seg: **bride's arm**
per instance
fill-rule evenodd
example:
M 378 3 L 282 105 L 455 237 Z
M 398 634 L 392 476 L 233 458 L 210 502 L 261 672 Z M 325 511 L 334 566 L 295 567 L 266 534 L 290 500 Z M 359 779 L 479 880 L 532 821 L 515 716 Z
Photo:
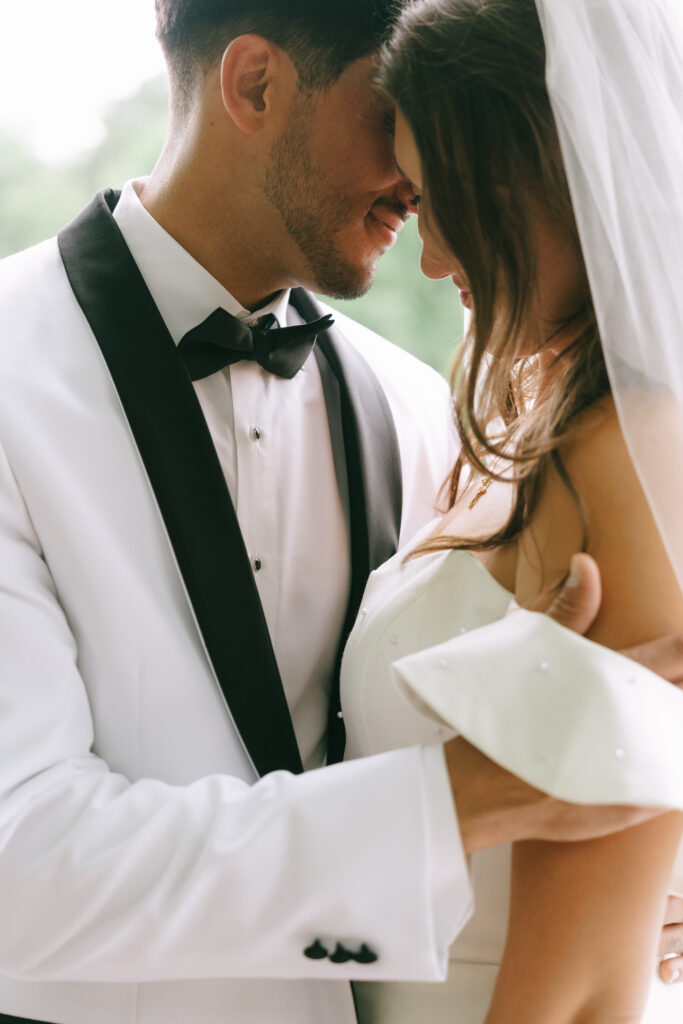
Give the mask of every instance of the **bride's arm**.
M 668 882 L 683 826 L 681 814 L 668 814 L 653 821 L 600 840 L 572 844 L 527 842 L 516 844 L 513 857 L 511 905 L 507 945 L 487 1024 L 598 1024 L 639 1021 L 652 977 Z M 604 417 L 596 417 L 566 456 L 565 464 L 586 508 L 589 550 L 601 568 L 604 597 L 601 612 L 588 637 L 606 646 L 622 649 L 683 627 L 683 598 L 621 436 L 614 410 L 608 406 Z M 581 526 L 576 507 L 559 476 L 551 476 L 532 527 L 521 546 L 517 594 L 519 602 L 540 611 L 550 603 L 553 587 L 566 571 L 570 554 L 580 546 Z
M 641 1018 L 649 986 L 654 977 L 656 950 L 662 923 L 668 879 L 680 834 L 679 815 L 668 815 L 652 822 L 603 839 L 580 844 L 522 843 L 514 846 L 508 943 L 486 1024 L 617 1024 L 636 1024 Z

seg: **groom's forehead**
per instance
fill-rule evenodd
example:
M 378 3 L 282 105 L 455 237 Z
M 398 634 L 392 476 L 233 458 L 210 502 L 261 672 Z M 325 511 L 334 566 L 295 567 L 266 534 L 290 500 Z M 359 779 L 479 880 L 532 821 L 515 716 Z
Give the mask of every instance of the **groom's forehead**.
M 321 103 L 328 108 L 332 107 L 351 113 L 355 112 L 362 116 L 374 113 L 381 108 L 386 110 L 393 109 L 393 104 L 387 96 L 378 89 L 376 82 L 376 75 L 378 59 L 378 53 L 369 53 L 348 63 L 338 78 L 332 85 L 321 91 Z

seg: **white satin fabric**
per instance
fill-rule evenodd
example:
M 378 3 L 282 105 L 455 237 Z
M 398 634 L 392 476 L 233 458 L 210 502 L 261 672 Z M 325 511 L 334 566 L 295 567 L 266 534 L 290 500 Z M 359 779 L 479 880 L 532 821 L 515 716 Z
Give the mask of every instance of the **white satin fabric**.
M 443 742 L 460 732 L 502 765 L 541 788 L 575 802 L 616 802 L 683 806 L 683 695 L 654 675 L 614 653 L 560 628 L 543 617 L 522 611 L 472 554 L 453 551 L 429 554 L 406 562 L 404 551 L 373 574 L 367 588 L 363 611 L 346 649 L 342 685 L 350 756 L 357 757 L 411 744 Z M 510 847 L 506 846 L 478 853 L 470 859 L 476 913 L 450 949 L 450 971 L 445 985 L 384 984 L 356 986 L 362 1024 L 483 1024 L 503 952 L 507 921 Z M 683 990 L 664 987 L 654 976 L 644 1024 L 674 1024 L 683 1020 Z

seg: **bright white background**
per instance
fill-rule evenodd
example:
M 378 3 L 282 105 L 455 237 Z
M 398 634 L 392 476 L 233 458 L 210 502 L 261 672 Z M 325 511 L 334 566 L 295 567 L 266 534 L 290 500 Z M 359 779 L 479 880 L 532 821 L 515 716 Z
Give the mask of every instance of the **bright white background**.
M 116 0 L 115 5 L 102 0 L 0 0 L 0 127 L 22 138 L 46 162 L 58 164 L 97 144 L 102 138 L 102 117 L 111 102 L 134 93 L 143 81 L 163 72 L 164 64 L 154 34 L 154 0 Z

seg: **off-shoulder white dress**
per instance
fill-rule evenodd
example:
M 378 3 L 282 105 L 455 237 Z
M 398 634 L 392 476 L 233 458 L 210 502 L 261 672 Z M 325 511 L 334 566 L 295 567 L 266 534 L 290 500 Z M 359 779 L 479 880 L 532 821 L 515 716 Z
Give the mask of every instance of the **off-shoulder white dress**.
M 348 757 L 358 757 L 404 746 L 441 742 L 459 733 L 511 771 L 553 795 L 578 803 L 618 803 L 672 807 L 683 807 L 683 694 L 639 666 L 554 624 L 545 617 L 518 609 L 511 594 L 498 584 L 480 561 L 466 551 L 430 553 L 409 561 L 400 553 L 371 576 L 360 616 L 348 644 L 343 663 L 342 696 L 348 735 Z M 483 1024 L 504 948 L 509 896 L 510 846 L 480 852 L 470 859 L 476 912 L 451 948 L 448 978 L 444 985 L 384 984 L 356 986 L 360 1024 Z M 654 973 L 645 1024 L 683 1024 L 683 987 L 669 988 L 657 980 Z

